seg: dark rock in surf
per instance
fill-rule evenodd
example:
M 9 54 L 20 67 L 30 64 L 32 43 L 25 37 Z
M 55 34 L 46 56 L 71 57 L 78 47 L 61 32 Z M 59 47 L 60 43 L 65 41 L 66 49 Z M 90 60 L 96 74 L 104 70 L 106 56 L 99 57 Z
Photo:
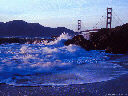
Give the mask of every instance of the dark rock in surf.
M 68 45 L 73 44 L 78 45 L 87 50 L 90 50 L 94 48 L 94 47 L 90 41 L 85 39 L 82 35 L 78 35 L 76 36 L 71 39 L 67 40 L 64 44 L 68 46 Z
M 82 47 L 87 50 L 105 50 L 107 53 L 122 54 L 126 53 L 128 50 L 128 24 L 124 24 L 124 25 L 116 27 L 117 28 L 107 29 L 101 29 L 97 32 L 91 32 L 90 35 L 90 40 L 86 40 L 82 35 L 78 35 L 71 39 L 66 41 L 65 44 L 65 45 L 74 44 L 78 45 Z

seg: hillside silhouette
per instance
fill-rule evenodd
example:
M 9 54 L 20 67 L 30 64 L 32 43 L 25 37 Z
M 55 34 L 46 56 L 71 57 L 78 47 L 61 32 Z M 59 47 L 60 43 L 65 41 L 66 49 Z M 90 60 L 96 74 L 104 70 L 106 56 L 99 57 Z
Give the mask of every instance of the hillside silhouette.
M 41 25 L 38 23 L 28 23 L 22 20 L 12 20 L 14 21 L 5 22 L 7 23 L 1 22 L 0 23 L 0 36 L 8 36 L 6 37 L 18 36 L 33 37 L 41 37 L 45 36 L 49 37 L 54 36 L 58 36 L 64 32 L 69 34 L 70 35 L 76 34 L 74 33 L 75 32 L 71 30 L 64 27 L 59 27 L 55 28 L 45 27 Z

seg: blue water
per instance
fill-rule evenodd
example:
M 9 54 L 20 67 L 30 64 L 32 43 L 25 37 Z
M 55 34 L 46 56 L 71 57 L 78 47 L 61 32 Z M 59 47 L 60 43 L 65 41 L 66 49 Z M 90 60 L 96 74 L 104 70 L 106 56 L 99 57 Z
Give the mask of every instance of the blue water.
M 89 83 L 100 82 L 105 81 L 117 78 L 121 75 L 124 74 L 128 74 L 128 69 L 127 69 L 119 65 L 122 64 L 128 65 L 128 55 L 119 54 L 115 54 L 105 53 L 104 50 L 100 51 L 93 50 L 91 51 L 87 51 L 76 45 L 64 46 L 64 41 L 71 37 L 62 34 L 58 39 L 49 43 L 45 42 L 43 42 L 39 44 L 4 44 L 0 45 L 0 83 L 6 83 L 12 85 L 21 86 L 28 85 L 26 86 L 47 85 L 59 85 L 80 84 Z

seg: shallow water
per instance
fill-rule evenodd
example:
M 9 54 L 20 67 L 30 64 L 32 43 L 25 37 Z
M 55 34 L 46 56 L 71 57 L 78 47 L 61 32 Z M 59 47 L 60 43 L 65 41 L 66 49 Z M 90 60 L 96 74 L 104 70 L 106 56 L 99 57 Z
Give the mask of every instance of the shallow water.
M 116 78 L 123 74 L 127 74 L 128 73 L 128 69 L 127 69 L 119 65 L 123 64 L 127 65 L 128 61 L 128 55 L 114 54 L 105 53 L 102 49 L 102 51 L 91 50 L 93 51 L 87 51 L 76 45 L 64 46 L 64 41 L 71 37 L 70 36 L 62 34 L 58 39 L 49 43 L 45 42 L 46 43 L 36 44 L 12 44 L 0 45 L 0 81 L 1 83 L 5 83 L 13 85 L 21 86 L 28 85 L 26 86 L 47 85 L 59 85 L 78 84 L 89 83 L 106 81 L 109 80 Z

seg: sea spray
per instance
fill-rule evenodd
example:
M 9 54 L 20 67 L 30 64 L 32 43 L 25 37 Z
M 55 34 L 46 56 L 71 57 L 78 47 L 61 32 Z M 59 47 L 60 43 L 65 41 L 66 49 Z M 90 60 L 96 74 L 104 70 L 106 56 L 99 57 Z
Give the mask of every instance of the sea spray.
M 119 63 L 123 63 L 128 62 L 127 59 L 124 61 L 120 61 L 121 55 L 117 55 L 105 53 L 102 49 L 102 51 L 91 50 L 93 51 L 87 51 L 82 48 L 78 46 L 74 45 L 65 46 L 64 43 L 66 40 L 72 38 L 67 34 L 61 34 L 57 39 L 53 41 L 47 42 L 47 44 L 42 43 L 34 44 L 12 44 L 0 45 L 0 81 L 1 83 L 5 83 L 22 86 L 50 85 L 61 85 L 78 84 L 89 83 L 105 81 L 113 79 L 121 75 L 121 74 L 125 74 L 128 73 L 128 71 L 124 68 L 117 64 Z M 126 55 L 125 58 L 128 58 Z M 118 61 L 119 62 L 114 62 L 114 61 Z M 114 58 L 111 57 L 114 56 Z
M 85 32 L 85 33 L 80 34 L 83 35 L 86 40 L 90 40 L 90 33 L 89 32 Z
M 68 33 L 62 33 L 60 36 L 53 41 L 49 42 L 48 45 L 52 45 L 59 44 L 57 45 L 61 44 L 64 44 L 64 41 L 68 40 L 66 39 L 71 39 L 71 36 L 68 35 Z

